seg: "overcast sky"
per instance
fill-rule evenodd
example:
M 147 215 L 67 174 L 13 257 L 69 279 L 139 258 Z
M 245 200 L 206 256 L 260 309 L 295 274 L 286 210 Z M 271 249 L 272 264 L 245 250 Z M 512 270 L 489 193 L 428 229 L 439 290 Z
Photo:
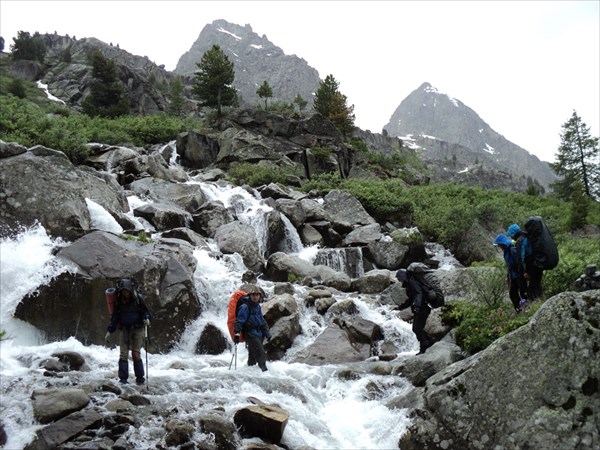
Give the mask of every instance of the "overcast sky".
M 146 56 L 170 70 L 174 69 L 181 55 L 190 49 L 205 25 L 220 18 L 239 25 L 250 24 L 254 32 L 267 38 L 287 54 L 296 54 L 317 70 L 322 80 L 331 73 L 339 83 L 341 91 L 355 107 L 356 126 L 380 133 L 402 100 L 426 81 L 443 93 L 458 99 L 471 108 L 498 133 L 545 161 L 554 161 L 562 127 L 575 109 L 595 137 L 600 134 L 600 16 L 598 0 L 576 1 L 354 1 L 47 1 L 0 0 L 0 31 L 7 51 L 18 31 L 66 34 L 79 38 L 94 37 L 137 55 Z

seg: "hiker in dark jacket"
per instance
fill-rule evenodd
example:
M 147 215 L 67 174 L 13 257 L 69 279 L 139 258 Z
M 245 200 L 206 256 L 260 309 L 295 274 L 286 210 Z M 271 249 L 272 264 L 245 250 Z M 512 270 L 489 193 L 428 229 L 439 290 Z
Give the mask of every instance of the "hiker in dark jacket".
M 406 291 L 408 297 L 407 301 L 399 306 L 400 309 L 404 309 L 410 306 L 413 313 L 413 320 L 412 329 L 415 334 L 420 345 L 420 351 L 416 354 L 422 354 L 436 342 L 425 330 L 426 322 L 431 310 L 425 299 L 425 293 L 421 284 L 415 276 L 411 276 L 411 274 L 404 269 L 399 269 L 396 274 L 397 279 L 401 282 Z
M 507 236 L 514 240 L 517 254 L 519 270 L 522 275 L 522 283 L 526 289 L 526 293 L 523 297 L 530 301 L 534 301 L 542 297 L 543 293 L 542 285 L 543 269 L 537 267 L 534 263 L 533 251 L 527 233 L 516 224 L 512 224 L 507 231 Z
M 135 289 L 131 280 L 127 279 L 121 281 L 117 290 L 114 308 L 105 338 L 107 342 L 111 334 L 120 328 L 120 356 L 118 364 L 118 375 L 121 383 L 126 385 L 129 374 L 128 354 L 131 349 L 136 383 L 142 385 L 145 381 L 145 373 L 141 353 L 141 349 L 144 339 L 144 327 L 149 326 L 152 316 L 145 303 L 141 293 Z
M 520 312 L 524 307 L 526 300 L 521 297 L 519 278 L 519 268 L 517 251 L 510 238 L 504 234 L 500 234 L 495 239 L 493 243 L 503 250 L 503 254 L 507 269 L 507 281 L 509 289 L 509 296 L 516 312 Z
M 256 287 L 249 290 L 248 294 L 238 300 L 242 303 L 238 310 L 234 327 L 234 342 L 237 346 L 240 340 L 240 333 L 244 332 L 244 338 L 248 351 L 248 366 L 252 366 L 258 364 L 262 371 L 267 371 L 266 362 L 266 353 L 263 346 L 263 341 L 265 337 L 270 342 L 271 336 L 267 324 L 263 316 L 260 304 L 263 297 L 260 288 Z
M 517 280 L 520 298 L 527 300 L 528 296 L 527 297 L 528 283 L 525 274 L 526 270 L 524 265 L 521 260 L 521 252 L 524 246 L 527 243 L 526 238 L 526 233 L 522 230 L 518 224 L 512 224 L 508 227 L 506 235 L 511 239 L 516 251 L 517 267 Z

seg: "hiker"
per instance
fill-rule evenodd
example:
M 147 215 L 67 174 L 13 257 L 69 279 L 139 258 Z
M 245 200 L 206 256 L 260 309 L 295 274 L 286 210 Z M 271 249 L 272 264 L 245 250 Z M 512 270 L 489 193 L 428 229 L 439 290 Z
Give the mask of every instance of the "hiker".
M 240 333 L 243 332 L 246 345 L 248 349 L 248 366 L 258 365 L 263 372 L 267 371 L 266 362 L 266 353 L 263 346 L 263 341 L 265 337 L 270 342 L 271 336 L 267 324 L 263 316 L 260 304 L 263 298 L 263 294 L 260 288 L 256 286 L 252 286 L 248 291 L 247 294 L 239 299 L 240 304 L 236 317 L 234 328 L 234 343 L 237 345 L 240 341 Z
M 528 285 L 527 280 L 525 277 L 525 266 L 521 259 L 521 251 L 524 244 L 525 246 L 526 233 L 522 230 L 518 224 L 514 223 L 509 226 L 506 234 L 511 240 L 516 250 L 517 268 L 517 279 L 519 295 L 521 299 L 527 300 L 527 295 Z
M 412 329 L 420 345 L 420 351 L 416 354 L 422 354 L 436 342 L 425 330 L 426 322 L 431 310 L 425 298 L 425 294 L 424 289 L 417 277 L 413 275 L 405 269 L 399 269 L 396 274 L 397 279 L 401 282 L 406 291 L 408 298 L 403 304 L 399 305 L 399 309 L 404 309 L 410 306 L 413 313 L 413 318 Z
M 519 281 L 519 271 L 517 251 L 511 239 L 504 234 L 499 234 L 492 243 L 503 250 L 504 259 L 507 269 L 507 279 L 509 290 L 509 296 L 514 308 L 517 313 L 521 311 L 525 305 L 526 301 L 521 295 Z
M 542 280 L 544 270 L 549 270 L 555 267 L 558 262 L 558 255 L 556 246 L 551 235 L 542 219 L 538 216 L 534 216 L 527 221 L 525 225 L 524 230 L 519 228 L 516 224 L 511 225 L 507 231 L 507 235 L 512 234 L 513 238 L 517 237 L 516 244 L 518 259 L 518 263 L 523 273 L 523 277 L 526 281 L 527 289 L 527 300 L 531 302 L 539 299 L 543 297 Z
M 120 355 L 118 365 L 118 375 L 120 383 L 127 384 L 129 373 L 128 353 L 131 349 L 136 383 L 142 385 L 145 381 L 145 373 L 141 353 L 141 349 L 144 339 L 144 327 L 149 326 L 152 316 L 145 303 L 142 295 L 130 279 L 125 279 L 120 281 L 117 289 L 114 310 L 110 320 L 105 338 L 107 342 L 111 334 L 120 328 Z

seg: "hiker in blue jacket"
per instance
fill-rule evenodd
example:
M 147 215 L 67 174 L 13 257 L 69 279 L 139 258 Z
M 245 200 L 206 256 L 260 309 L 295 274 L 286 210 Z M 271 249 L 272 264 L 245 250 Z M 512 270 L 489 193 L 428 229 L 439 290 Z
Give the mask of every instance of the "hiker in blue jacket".
M 400 281 L 405 289 L 408 298 L 403 304 L 399 305 L 399 309 L 404 309 L 410 306 L 413 313 L 413 320 L 412 329 L 420 345 L 420 351 L 416 354 L 422 354 L 436 342 L 425 330 L 426 321 L 431 312 L 431 308 L 425 299 L 425 293 L 421 284 L 415 276 L 411 276 L 407 270 L 403 269 L 399 269 L 396 274 L 396 278 Z
M 144 339 L 144 327 L 149 326 L 152 316 L 145 303 L 141 292 L 137 291 L 131 280 L 123 278 L 118 286 L 114 310 L 106 332 L 105 340 L 107 343 L 111 333 L 120 328 L 120 355 L 118 365 L 118 375 L 120 383 L 127 384 L 129 373 L 128 353 L 131 349 L 136 383 L 142 385 L 145 381 L 145 373 L 141 353 L 141 349 Z
M 522 230 L 518 224 L 514 223 L 509 226 L 506 234 L 511 240 L 516 250 L 517 260 L 517 269 L 518 275 L 517 280 L 520 298 L 527 300 L 528 282 L 525 276 L 526 270 L 524 261 L 522 259 L 522 253 L 529 244 L 527 240 L 526 233 Z M 532 253 L 530 249 L 528 253 Z
M 504 234 L 500 234 L 494 239 L 494 244 L 503 250 L 504 258 L 507 269 L 507 280 L 509 288 L 509 296 L 516 312 L 520 312 L 524 307 L 526 300 L 521 297 L 519 281 L 519 271 L 517 251 L 510 238 Z
M 242 303 L 238 310 L 234 327 L 234 343 L 238 344 L 240 340 L 240 333 L 244 332 L 244 338 L 248 351 L 248 366 L 258 365 L 263 372 L 267 371 L 266 362 L 266 353 L 263 346 L 263 341 L 265 337 L 270 342 L 271 336 L 267 324 L 263 316 L 260 304 L 263 297 L 261 290 L 256 286 L 249 290 L 248 294 L 238 300 Z

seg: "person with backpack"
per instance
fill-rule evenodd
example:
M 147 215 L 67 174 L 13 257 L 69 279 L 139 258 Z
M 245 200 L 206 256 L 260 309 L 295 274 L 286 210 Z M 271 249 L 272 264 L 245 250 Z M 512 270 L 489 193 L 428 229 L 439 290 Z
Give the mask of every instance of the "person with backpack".
M 242 333 L 248 349 L 248 366 L 258 365 L 263 372 L 267 371 L 266 360 L 266 353 L 262 343 L 265 337 L 269 342 L 272 336 L 269 331 L 268 326 L 263 316 L 260 304 L 264 295 L 258 286 L 252 286 L 247 290 L 247 294 L 239 299 L 240 306 L 237 310 L 236 318 L 234 326 L 234 344 L 237 345 L 240 341 L 240 334 Z
M 540 216 L 532 216 L 526 222 L 520 233 L 516 233 L 518 251 L 519 263 L 523 268 L 523 276 L 526 280 L 527 284 L 527 301 L 534 301 L 543 297 L 542 279 L 544 271 L 553 269 L 558 265 L 559 259 L 558 249 L 550 231 L 544 221 Z M 518 238 L 523 237 L 520 243 Z M 515 226 L 512 230 L 516 230 Z
M 499 234 L 492 243 L 503 250 L 503 254 L 507 269 L 507 279 L 509 290 L 509 296 L 516 312 L 519 313 L 525 305 L 526 301 L 521 295 L 519 280 L 519 269 L 517 251 L 511 239 L 504 234 Z
M 419 281 L 419 277 L 410 271 L 403 269 L 399 269 L 396 273 L 396 277 L 402 284 L 405 289 L 408 298 L 403 304 L 399 305 L 399 309 L 404 309 L 410 306 L 413 313 L 413 317 L 412 330 L 419 342 L 420 348 L 418 355 L 425 353 L 427 349 L 433 345 L 435 341 L 425 330 L 426 321 L 431 312 L 431 309 L 426 300 L 427 296 L 423 283 Z
M 521 258 L 521 254 L 523 247 L 526 243 L 526 234 L 517 223 L 512 223 L 507 230 L 506 235 L 511 241 L 515 249 L 517 266 L 517 280 L 519 296 L 527 302 L 528 281 L 525 277 L 526 270 Z
M 129 375 L 129 368 L 128 355 L 130 350 L 132 355 L 135 378 L 136 383 L 142 385 L 145 381 L 145 372 L 141 354 L 141 350 L 144 340 L 144 328 L 149 326 L 152 316 L 135 281 L 131 279 L 123 279 L 118 284 L 116 291 L 116 297 L 112 314 L 105 338 L 107 342 L 111 334 L 120 328 L 120 355 L 118 363 L 118 375 L 120 383 L 127 384 Z

